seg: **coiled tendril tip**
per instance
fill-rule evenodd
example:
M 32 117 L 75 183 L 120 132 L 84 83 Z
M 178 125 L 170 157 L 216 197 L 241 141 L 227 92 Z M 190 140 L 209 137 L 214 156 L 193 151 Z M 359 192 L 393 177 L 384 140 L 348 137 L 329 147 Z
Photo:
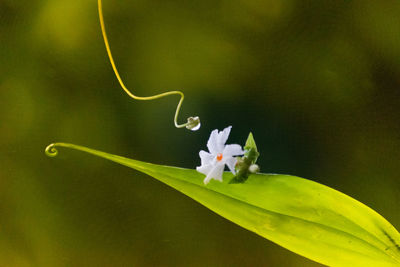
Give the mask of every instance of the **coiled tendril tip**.
M 53 144 L 48 145 L 45 150 L 45 154 L 50 157 L 54 157 L 58 155 L 58 149 L 57 151 L 56 146 L 57 144 L 55 143 L 51 143 Z
M 190 117 L 187 119 L 186 128 L 193 131 L 197 131 L 201 127 L 200 118 L 197 116 L 193 117 Z

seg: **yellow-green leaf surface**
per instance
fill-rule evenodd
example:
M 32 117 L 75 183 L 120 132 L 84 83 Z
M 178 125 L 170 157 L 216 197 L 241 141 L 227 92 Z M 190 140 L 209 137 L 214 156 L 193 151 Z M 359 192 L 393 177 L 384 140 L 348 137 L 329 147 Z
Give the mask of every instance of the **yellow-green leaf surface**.
M 231 173 L 224 173 L 224 183 L 212 180 L 207 186 L 202 183 L 205 176 L 192 169 L 186 169 L 152 164 L 126 158 L 71 144 L 58 143 L 57 146 L 69 147 L 90 153 L 129 167 L 149 175 L 185 194 L 218 214 L 239 225 L 296 253 L 323 264 L 331 266 L 400 266 L 400 234 L 392 225 L 376 212 L 354 199 L 342 193 L 321 184 L 305 179 L 293 176 L 269 174 L 261 174 L 251 175 L 245 183 L 237 184 L 227 184 L 232 177 Z M 56 155 L 55 147 L 51 145 L 46 151 L 50 155 Z

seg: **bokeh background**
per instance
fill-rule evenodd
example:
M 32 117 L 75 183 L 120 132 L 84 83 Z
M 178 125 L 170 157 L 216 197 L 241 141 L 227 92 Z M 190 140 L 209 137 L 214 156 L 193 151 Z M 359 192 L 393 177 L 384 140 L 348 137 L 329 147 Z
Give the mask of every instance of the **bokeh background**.
M 186 98 L 180 116 L 181 123 L 187 116 L 200 115 L 203 127 L 196 133 L 173 127 L 173 118 L 178 96 L 143 103 L 132 100 L 119 87 L 107 58 L 99 26 L 96 0 L 57 1 L 51 0 L 0 0 L 0 266 L 319 266 L 314 263 L 227 221 L 187 197 L 141 173 L 89 155 L 61 148 L 58 158 L 47 158 L 44 153 L 45 146 L 54 141 L 70 142 L 149 162 L 192 168 L 199 166 L 198 150 L 204 149 L 211 130 L 233 125 L 229 142 L 243 144 L 249 131 L 253 132 L 261 154 L 259 161 L 262 171 L 297 175 L 331 186 L 363 202 L 380 213 L 399 229 L 400 219 L 400 2 L 396 0 L 378 1 L 374 0 L 334 1 L 302 0 L 248 0 L 188 1 L 136 0 L 104 1 L 105 20 L 114 57 L 127 86 L 136 94 L 145 96 L 170 90 L 184 90 Z

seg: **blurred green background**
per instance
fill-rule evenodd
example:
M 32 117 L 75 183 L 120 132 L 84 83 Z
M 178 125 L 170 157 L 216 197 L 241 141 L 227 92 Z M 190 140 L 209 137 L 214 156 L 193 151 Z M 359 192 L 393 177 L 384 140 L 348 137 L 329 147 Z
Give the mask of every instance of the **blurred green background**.
M 200 115 L 203 127 L 197 132 L 173 128 L 173 118 L 178 96 L 147 102 L 132 101 L 119 87 L 107 58 L 99 26 L 96 1 L 0 0 L 0 266 L 319 266 L 216 215 L 187 197 L 141 173 L 89 155 L 61 148 L 58 158 L 47 158 L 44 153 L 45 146 L 54 141 L 70 142 L 153 163 L 193 168 L 200 164 L 198 150 L 204 149 L 211 130 L 233 125 L 229 143 L 244 143 L 249 131 L 253 132 L 261 154 L 259 161 L 262 171 L 297 175 L 331 186 L 363 202 L 380 213 L 399 229 L 400 219 L 400 2 L 368 0 L 348 1 L 289 0 L 151 1 L 138 0 L 104 1 L 105 20 L 114 57 L 127 86 L 136 94 L 145 96 L 170 90 L 183 90 L 186 97 L 180 117 L 182 123 L 187 116 Z

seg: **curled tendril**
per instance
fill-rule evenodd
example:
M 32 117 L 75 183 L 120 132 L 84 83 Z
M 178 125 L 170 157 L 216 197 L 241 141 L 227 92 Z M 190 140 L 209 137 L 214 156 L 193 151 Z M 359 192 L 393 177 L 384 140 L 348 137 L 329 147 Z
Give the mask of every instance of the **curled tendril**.
M 190 130 L 195 131 L 199 129 L 201 124 L 199 117 L 189 117 L 186 123 L 182 124 L 178 124 L 177 120 L 178 116 L 182 103 L 184 99 L 184 94 L 180 91 L 171 91 L 159 94 L 153 96 L 143 97 L 137 96 L 131 93 L 127 88 L 123 82 L 120 76 L 113 58 L 107 36 L 105 26 L 102 9 L 102 1 L 98 0 L 98 10 L 101 29 L 106 49 L 108 56 L 114 72 L 119 83 L 123 90 L 132 98 L 136 100 L 152 100 L 164 97 L 170 95 L 179 95 L 180 99 L 177 106 L 174 118 L 175 127 L 179 128 L 183 128 L 185 127 Z
M 57 143 L 53 143 L 49 145 L 48 145 L 45 150 L 46 155 L 50 157 L 54 157 L 58 155 L 58 151 L 56 147 L 57 145 Z
M 95 150 L 82 146 L 77 145 L 68 143 L 51 143 L 53 144 L 48 145 L 45 150 L 45 154 L 50 157 L 54 157 L 58 155 L 58 151 L 56 147 L 63 147 L 81 151 L 93 154 L 98 154 L 96 155 L 103 154 L 107 154 L 99 151 L 95 152 Z

